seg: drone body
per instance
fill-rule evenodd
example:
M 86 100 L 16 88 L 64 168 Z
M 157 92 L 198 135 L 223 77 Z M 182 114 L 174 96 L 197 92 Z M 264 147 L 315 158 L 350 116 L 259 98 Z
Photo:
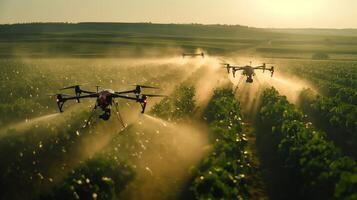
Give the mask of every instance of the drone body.
M 228 73 L 230 73 L 230 70 L 232 70 L 232 74 L 234 78 L 236 73 L 236 72 L 241 70 L 242 71 L 242 75 L 247 77 L 246 82 L 249 83 L 253 83 L 253 76 L 255 76 L 255 70 L 263 70 L 263 74 L 264 73 L 266 69 L 267 70 L 271 72 L 271 76 L 273 76 L 274 70 L 274 66 L 271 66 L 271 68 L 266 68 L 266 63 L 263 63 L 263 65 L 255 67 L 253 67 L 249 65 L 241 66 L 243 67 L 238 66 L 234 66 L 227 63 L 221 63 L 226 66 L 223 68 L 226 68 Z
M 203 58 L 204 58 L 204 53 L 203 52 L 201 53 L 184 53 L 182 54 L 183 58 L 187 57 L 187 56 L 191 57 L 195 57 L 200 56 Z
M 253 76 L 255 76 L 254 68 L 250 66 L 246 65 L 248 66 L 244 66 L 243 68 L 242 75 L 247 76 L 246 82 L 249 83 L 253 83 Z M 235 72 L 239 70 L 240 69 L 233 69 L 233 75 L 235 78 Z
M 97 88 L 97 92 L 82 90 L 79 85 L 78 85 L 68 87 L 60 89 L 62 90 L 69 89 L 74 89 L 75 95 L 76 96 L 72 96 L 64 94 L 55 94 L 57 102 L 58 107 L 60 112 L 63 112 L 63 107 L 64 103 L 70 100 L 76 100 L 79 104 L 81 99 L 90 98 L 95 98 L 96 102 L 93 111 L 99 108 L 104 112 L 98 117 L 104 120 L 109 120 L 111 115 L 111 108 L 114 104 L 118 111 L 117 105 L 114 99 L 120 98 L 129 100 L 134 101 L 140 104 L 142 108 L 142 113 L 144 113 L 146 106 L 148 97 L 162 97 L 165 95 L 145 94 L 141 94 L 142 88 L 147 88 L 158 89 L 157 87 L 138 85 L 136 85 L 135 89 L 126 91 L 115 92 L 114 90 L 108 89 L 98 91 L 98 85 Z M 134 94 L 134 96 L 130 96 L 126 94 Z M 86 95 L 81 95 L 84 93 Z

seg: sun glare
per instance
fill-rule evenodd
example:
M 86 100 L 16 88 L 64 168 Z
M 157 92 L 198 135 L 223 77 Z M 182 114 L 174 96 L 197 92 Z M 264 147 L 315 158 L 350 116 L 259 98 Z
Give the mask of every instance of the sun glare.
M 268 12 L 273 14 L 280 15 L 283 17 L 302 17 L 306 15 L 314 14 L 314 13 L 319 11 L 323 6 L 324 5 L 324 1 L 320 0 L 261 0 L 257 2 L 260 5 Z

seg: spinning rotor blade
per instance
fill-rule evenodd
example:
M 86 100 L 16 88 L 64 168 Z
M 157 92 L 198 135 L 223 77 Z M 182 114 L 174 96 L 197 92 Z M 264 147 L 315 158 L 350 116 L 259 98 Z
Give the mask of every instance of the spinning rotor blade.
M 71 96 L 67 94 L 63 94 L 59 93 L 57 94 L 45 94 L 48 96 L 58 96 L 59 95 L 64 97 L 65 96 Z
M 167 95 L 163 95 L 149 94 L 142 94 L 142 96 L 151 97 L 167 97 Z
M 120 94 L 118 95 L 123 94 L 134 93 L 138 98 L 141 93 L 141 89 L 144 88 L 157 89 L 161 89 L 158 87 L 153 86 L 141 85 L 132 85 L 136 87 L 135 89 L 126 91 L 115 92 L 115 94 Z
M 70 89 L 75 88 L 80 86 L 82 85 L 72 85 L 74 86 L 70 86 L 59 89 L 61 90 Z

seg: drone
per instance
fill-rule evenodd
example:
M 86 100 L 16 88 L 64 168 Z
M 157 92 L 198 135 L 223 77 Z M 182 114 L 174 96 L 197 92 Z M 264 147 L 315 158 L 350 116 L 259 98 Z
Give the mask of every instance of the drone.
M 255 74 L 254 70 L 263 70 L 263 73 L 267 70 L 271 72 L 271 77 L 273 76 L 274 72 L 274 66 L 272 66 L 269 68 L 266 67 L 267 63 L 263 63 L 263 64 L 259 66 L 253 67 L 251 65 L 239 66 L 235 66 L 231 65 L 228 63 L 220 63 L 225 66 L 222 68 L 226 68 L 229 75 L 231 69 L 232 71 L 233 77 L 235 77 L 236 72 L 240 70 L 242 70 L 242 74 L 243 76 L 247 76 L 246 82 L 249 83 L 253 83 L 253 76 L 255 76 Z
M 191 57 L 195 57 L 200 56 L 203 58 L 204 58 L 204 53 L 203 52 L 201 53 L 184 53 L 182 54 L 183 58 L 187 57 L 187 56 Z
M 159 89 L 158 87 L 142 85 L 134 85 L 135 89 L 125 91 L 121 91 L 117 92 L 111 89 L 106 89 L 99 91 L 99 86 L 96 86 L 97 90 L 96 92 L 84 90 L 81 89 L 81 85 L 74 85 L 72 86 L 66 87 L 59 89 L 62 90 L 73 89 L 75 94 L 74 96 L 66 94 L 50 94 L 50 96 L 55 96 L 58 108 L 60 112 L 63 112 L 63 106 L 66 102 L 72 100 L 76 100 L 78 104 L 83 99 L 97 99 L 91 115 L 87 121 L 88 122 L 97 108 L 99 108 L 104 112 L 98 117 L 101 119 L 106 121 L 110 119 L 111 115 L 111 110 L 110 108 L 114 105 L 117 111 L 117 115 L 119 112 L 118 104 L 114 100 L 120 98 L 129 100 L 134 101 L 140 104 L 142 109 L 141 113 L 144 113 L 146 108 L 147 102 L 148 97 L 166 97 L 166 95 L 148 94 L 141 94 L 143 88 Z M 133 94 L 133 96 L 129 96 L 128 94 Z

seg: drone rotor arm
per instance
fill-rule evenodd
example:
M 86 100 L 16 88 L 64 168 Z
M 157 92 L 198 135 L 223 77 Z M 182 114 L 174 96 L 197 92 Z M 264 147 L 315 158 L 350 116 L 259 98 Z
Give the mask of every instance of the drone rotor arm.
M 253 67 L 253 69 L 260 69 L 264 70 L 266 67 L 263 65 L 259 66 Z
M 119 95 L 122 94 L 134 93 L 138 90 L 127 90 L 129 91 L 124 91 L 116 92 L 114 93 Z
M 231 69 L 235 71 L 244 70 L 244 67 L 238 67 L 240 66 L 232 67 L 231 65 Z
M 136 98 L 134 97 L 125 96 L 116 94 L 112 97 L 115 98 L 121 98 L 135 101 L 139 103 L 140 103 L 140 104 L 142 108 L 142 112 L 140 113 L 144 113 L 146 108 L 147 101 L 147 97 L 150 96 L 154 96 L 152 95 L 147 95 L 149 96 L 144 95 L 143 94 L 141 98 L 137 97 Z
M 70 100 L 75 100 L 87 98 L 97 98 L 98 96 L 98 94 L 97 93 L 93 93 L 95 94 L 91 94 L 82 96 L 66 97 L 63 97 L 57 100 L 60 102 L 64 102 Z
M 131 97 L 122 95 L 115 93 L 117 94 L 115 94 L 111 97 L 116 98 L 121 98 L 131 100 L 138 101 L 139 99 L 135 97 Z
M 90 94 L 96 94 L 98 92 L 85 91 L 86 90 L 81 90 L 80 89 L 81 93 Z
M 78 103 L 80 98 L 81 99 L 86 98 L 97 97 L 97 94 L 85 95 L 86 96 L 72 97 L 63 97 L 63 95 L 62 94 L 58 94 L 57 97 L 57 105 L 60 112 L 63 112 L 63 106 L 65 102 L 66 104 L 66 101 L 73 100 L 77 100 Z

